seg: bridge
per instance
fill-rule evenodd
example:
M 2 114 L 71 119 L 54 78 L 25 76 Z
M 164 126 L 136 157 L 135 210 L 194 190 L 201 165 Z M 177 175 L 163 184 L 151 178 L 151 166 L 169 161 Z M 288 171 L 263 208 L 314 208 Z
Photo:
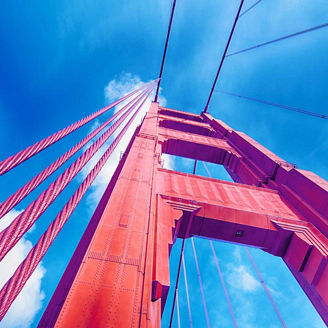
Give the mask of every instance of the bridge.
M 94 165 L 44 232 L 0 292 L 0 321 L 4 317 L 76 208 L 131 127 L 137 125 L 119 162 L 37 327 L 160 327 L 164 309 L 170 308 L 169 327 L 173 325 L 174 314 L 179 325 L 179 284 L 182 273 L 186 284 L 189 324 L 194 324 L 192 318 L 184 257 L 186 242 L 191 242 L 198 276 L 207 327 L 210 323 L 194 238 L 201 237 L 209 240 L 215 264 L 228 306 L 232 325 L 239 327 L 212 240 L 216 240 L 243 245 L 248 256 L 281 325 L 286 327 L 283 317 L 247 246 L 260 249 L 282 259 L 325 323 L 328 324 L 328 270 L 327 265 L 328 243 L 328 223 L 327 218 L 328 182 L 311 172 L 303 170 L 279 157 L 244 133 L 233 128 L 210 113 L 209 107 L 225 58 L 253 49 L 229 53 L 229 45 L 239 18 L 254 7 L 244 10 L 241 1 L 205 107 L 198 114 L 165 107 L 159 102 L 159 93 L 176 4 L 174 0 L 172 8 L 159 77 L 134 90 L 105 107 L 89 115 L 0 162 L 0 175 L 5 175 L 51 146 L 115 108 L 115 112 L 102 123 L 94 125 L 91 131 L 3 201 L 0 205 L 0 217 L 4 217 L 48 178 L 52 181 L 0 234 L 0 261 L 4 260 L 8 254 L 88 163 L 94 159 Z M 163 157 L 168 155 L 194 160 L 193 172 L 185 173 L 165 168 Z M 178 240 L 182 240 L 177 263 L 177 273 L 172 287 L 169 260 L 172 247 Z M 212 178 L 208 163 L 223 166 L 234 182 Z M 327 115 L 269 102 L 269 105 L 327 120 Z M 136 124 L 136 119 L 153 94 L 153 100 L 140 124 Z M 323 28 L 326 24 L 285 37 L 289 38 Z M 207 177 L 196 174 L 198 165 L 203 165 L 207 173 Z M 236 94 L 229 94 L 249 101 L 268 102 Z M 54 179 L 49 178 L 65 164 L 65 169 Z M 99 159 L 94 156 L 105 145 L 105 150 Z M 77 154 L 75 160 L 68 166 L 68 160 Z M 172 294 L 172 304 L 168 300 L 169 290 Z

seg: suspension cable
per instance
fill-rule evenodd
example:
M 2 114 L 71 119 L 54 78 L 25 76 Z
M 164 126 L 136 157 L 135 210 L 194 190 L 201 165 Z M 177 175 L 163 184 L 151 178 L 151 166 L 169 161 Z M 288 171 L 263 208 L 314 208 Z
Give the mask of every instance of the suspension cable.
M 156 92 L 154 100 L 154 102 L 157 102 L 158 98 L 158 95 L 161 81 L 164 65 L 165 60 L 168 46 L 171 29 L 174 15 L 176 3 L 176 0 L 173 0 L 173 3 L 170 18 L 167 34 L 164 50 L 162 60 L 159 76 L 159 80 L 158 80 Z
M 215 261 L 216 265 L 219 275 L 222 287 L 223 287 L 224 292 L 231 316 L 234 324 L 235 328 L 239 328 L 238 327 L 233 311 L 231 303 L 227 289 L 225 283 L 221 270 L 219 264 L 216 254 L 213 244 L 212 240 L 209 241 L 212 251 Z
M 290 38 L 304 34 L 315 31 L 316 30 L 324 28 L 328 26 L 328 23 L 326 23 L 310 28 L 294 33 L 288 35 L 272 40 L 244 49 L 231 53 L 225 56 L 228 57 L 233 56 L 238 54 L 246 52 L 264 46 L 274 43 Z
M 188 312 L 190 328 L 192 328 L 192 322 L 191 309 L 190 305 L 189 294 L 187 278 L 186 269 L 185 264 L 184 255 L 183 253 L 182 260 L 184 276 L 185 286 L 186 292 L 187 304 L 188 308 Z
M 243 246 L 251 262 L 253 267 L 256 272 L 263 287 L 277 316 L 282 326 L 282 327 L 287 328 L 287 327 L 278 308 L 277 307 L 267 286 L 256 264 L 254 260 L 247 247 L 245 246 Z
M 181 248 L 179 262 L 177 275 L 176 280 L 175 288 L 172 305 L 171 312 L 169 328 L 171 328 L 172 327 L 174 312 L 177 294 L 179 282 L 182 261 L 185 244 L 186 237 L 190 236 L 189 235 L 190 230 L 193 217 L 193 213 L 191 213 L 189 219 L 188 224 L 185 235 L 183 239 Z
M 144 96 L 150 88 L 148 88 L 140 94 L 134 97 L 129 103 L 124 106 L 117 112 L 105 122 L 98 127 L 77 144 L 74 146 L 45 169 L 38 174 L 32 179 L 10 196 L 4 201 L 0 205 L 0 219 L 13 208 L 30 193 L 66 162 L 84 146 L 90 141 L 102 130 L 107 126 L 118 116 L 126 110 L 131 104 Z
M 195 175 L 197 167 L 197 161 L 196 159 L 194 163 L 193 174 Z
M 198 278 L 200 286 L 201 293 L 202 297 L 205 314 L 207 325 L 208 328 L 210 328 L 209 318 L 208 316 L 208 312 L 205 299 L 204 290 L 201 278 L 200 271 L 197 258 L 194 242 L 192 237 L 191 239 L 192 247 L 195 261 Z
M 109 105 L 97 111 L 82 119 L 59 131 L 38 142 L 15 154 L 0 162 L 0 175 L 2 175 L 43 150 L 58 141 L 86 124 L 115 106 L 136 93 L 145 88 L 151 85 L 155 81 L 153 81 L 146 84 L 140 88 L 132 92 Z
M 135 103 L 109 128 L 78 158 L 53 182 L 49 186 L 46 190 L 41 193 L 38 198 L 27 207 L 24 212 L 18 215 L 7 228 L 0 232 L 0 262 L 8 252 L 31 227 L 41 215 L 73 179 L 84 166 L 119 127 L 123 121 L 127 118 L 137 105 L 137 103 Z
M 312 116 L 328 120 L 328 115 L 320 114 L 321 113 L 312 112 L 294 107 L 282 105 L 275 103 L 258 99 L 256 98 L 245 96 L 240 95 L 233 93 L 221 91 L 216 90 L 216 92 L 220 92 L 219 93 L 228 95 L 244 99 L 249 100 L 268 105 L 280 108 L 285 109 Z
M 211 179 L 212 177 L 212 176 L 205 162 L 203 160 L 202 163 L 207 172 L 208 175 Z
M 175 291 L 171 313 L 170 324 L 170 328 L 171 328 L 172 324 L 174 311 L 175 297 L 178 297 L 178 286 L 180 277 L 181 265 L 181 260 L 183 265 L 183 270 L 185 282 L 187 298 L 188 307 L 189 321 L 190 327 L 192 327 L 192 323 L 190 306 L 189 299 L 188 284 L 187 280 L 186 269 L 184 261 L 183 250 L 184 250 L 185 238 L 183 238 L 181 249 L 179 264 L 177 278 L 175 285 Z M 191 225 L 192 215 L 189 220 L 188 226 L 187 229 L 188 234 L 185 235 L 189 235 L 189 231 Z M 179 328 L 180 326 L 179 309 L 179 305 L 177 305 L 178 322 Z M 195 162 L 193 174 L 195 174 L 197 165 L 197 159 Z
M 16 270 L 13 275 L 3 287 L 0 292 L 0 302 L 1 306 L 0 311 L 0 322 L 5 315 L 13 302 L 20 292 L 55 239 L 62 228 L 69 218 L 92 183 L 99 173 L 133 121 L 145 102 L 147 98 L 145 98 L 125 125 L 121 131 L 96 164 L 63 208 L 57 215 L 44 234 L 40 238 L 36 245 L 32 248 L 25 259 Z
M 215 77 L 209 96 L 204 110 L 205 114 L 207 112 L 210 101 L 217 82 L 223 63 L 232 38 L 238 19 L 244 2 L 244 0 L 241 0 L 232 28 L 227 42 L 226 45 L 223 55 L 222 55 L 218 70 Z
M 241 17 L 251 10 L 261 2 L 263 0 L 259 0 L 257 1 L 252 5 L 242 12 L 239 16 L 239 18 Z
M 287 328 L 287 327 L 274 301 L 268 288 L 265 283 L 263 278 L 254 260 L 247 247 L 243 246 L 252 264 L 267 295 L 282 326 L 282 327 Z M 225 285 L 223 278 L 215 252 L 212 241 L 210 239 L 210 242 L 213 254 L 215 258 L 217 269 L 219 273 L 222 285 L 223 286 L 226 297 L 229 307 L 230 312 L 234 323 L 235 327 L 237 327 L 237 325 L 233 312 L 231 304 Z M 203 160 L 202 162 L 209 176 L 212 177 L 205 162 Z
M 216 254 L 213 244 L 212 240 L 209 240 L 209 241 L 212 251 L 215 261 L 216 265 L 219 275 L 222 287 L 223 287 L 224 292 L 229 309 L 235 328 L 238 328 L 237 322 L 236 321 L 231 303 L 227 289 L 225 283 L 219 264 Z M 203 160 L 202 163 L 207 172 L 208 175 L 211 179 L 212 177 L 212 176 L 205 162 Z
M 181 328 L 180 319 L 179 303 L 178 290 L 177 291 L 177 297 L 176 295 L 177 299 L 176 301 L 177 307 L 177 316 L 178 328 Z

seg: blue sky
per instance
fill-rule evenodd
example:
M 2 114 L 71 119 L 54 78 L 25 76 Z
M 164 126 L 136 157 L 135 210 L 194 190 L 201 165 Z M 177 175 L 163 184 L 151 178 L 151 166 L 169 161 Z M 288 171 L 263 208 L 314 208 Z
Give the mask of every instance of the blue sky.
M 0 3 L 0 158 L 3 159 L 103 106 L 112 98 L 104 91 L 109 82 L 134 84 L 156 78 L 159 70 L 171 5 L 170 1 L 145 0 L 105 1 L 78 0 L 64 1 L 5 1 Z M 324 29 L 225 59 L 217 89 L 327 114 L 327 82 L 328 70 L 327 51 L 328 31 Z M 231 0 L 178 0 L 162 83 L 162 93 L 169 107 L 199 113 L 204 107 L 239 1 Z M 235 129 L 245 132 L 284 159 L 328 179 L 326 166 L 328 145 L 328 126 L 327 121 L 220 94 L 215 92 L 208 110 L 212 115 L 223 120 Z M 320 24 L 328 22 L 328 5 L 326 0 L 264 0 L 240 19 L 229 50 L 234 51 Z M 45 257 L 31 288 L 38 294 L 34 307 L 36 314 L 27 313 L 25 322 L 35 327 L 92 213 L 98 182 L 90 194 L 81 203 Z M 238 271 L 256 277 L 242 249 L 234 245 L 215 243 L 216 248 L 236 314 L 241 327 L 280 327 L 262 289 L 255 286 L 252 291 L 233 287 L 234 268 L 243 268 Z M 324 326 L 281 261 L 258 250 L 251 250 L 289 327 Z M 195 239 L 208 302 L 212 326 L 232 327 L 207 240 Z M 90 130 L 90 124 L 80 131 L 0 178 L 0 202 L 14 191 Z M 20 254 L 24 253 L 37 240 L 77 186 L 80 176 L 55 202 L 25 237 Z M 205 319 L 202 309 L 198 284 L 189 240 L 186 247 L 186 259 L 190 285 L 194 286 L 193 301 L 195 320 L 201 328 Z M 45 183 L 17 206 L 16 211 L 24 209 L 29 203 L 49 183 Z M 173 164 L 176 170 L 192 172 L 192 163 L 179 159 Z M 14 312 L 5 327 L 28 326 L 17 321 L 18 317 L 25 318 L 21 312 Z M 180 301 L 182 319 L 188 320 L 182 282 Z M 171 258 L 173 278 L 180 242 L 173 249 Z M 211 172 L 216 178 L 228 179 L 221 169 L 211 166 Z M 245 0 L 245 9 L 255 1 Z M 200 165 L 198 174 L 207 175 Z M 168 321 L 165 312 L 163 326 Z

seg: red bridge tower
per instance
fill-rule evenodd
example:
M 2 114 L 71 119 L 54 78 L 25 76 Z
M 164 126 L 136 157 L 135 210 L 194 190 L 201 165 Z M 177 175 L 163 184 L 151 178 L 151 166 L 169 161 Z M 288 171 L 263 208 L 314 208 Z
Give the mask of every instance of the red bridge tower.
M 199 236 L 254 246 L 282 258 L 306 293 L 323 319 L 328 325 L 328 268 L 327 264 L 328 244 L 328 183 L 313 173 L 298 169 L 272 153 L 243 133 L 237 131 L 206 113 L 199 115 L 160 107 L 154 101 L 142 124 L 137 129 L 88 226 L 40 322 L 39 327 L 160 327 L 161 316 L 169 289 L 169 252 L 176 238 Z M 170 154 L 223 165 L 236 183 L 234 183 L 163 169 L 161 163 L 162 153 Z

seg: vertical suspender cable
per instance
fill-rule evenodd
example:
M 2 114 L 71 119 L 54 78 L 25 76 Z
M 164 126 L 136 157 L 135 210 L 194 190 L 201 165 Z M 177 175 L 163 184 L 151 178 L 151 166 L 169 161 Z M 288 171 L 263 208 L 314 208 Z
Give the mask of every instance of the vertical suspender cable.
M 235 318 L 230 300 L 226 287 L 222 273 L 219 265 L 215 250 L 213 244 L 213 243 L 210 239 L 210 245 L 212 250 L 216 265 L 219 275 L 220 279 L 224 292 L 228 305 L 231 316 L 234 324 L 235 328 L 238 328 L 238 326 Z
M 220 73 L 224 60 L 230 44 L 236 25 L 242 8 L 244 1 L 245 0 L 241 0 L 238 10 L 237 14 L 234 21 L 233 26 L 230 33 L 223 55 L 222 55 L 218 70 L 213 83 L 204 111 L 206 113 L 208 109 L 209 104 L 214 90 Z
M 202 163 L 207 172 L 208 175 L 211 179 L 212 177 L 212 176 L 205 162 L 203 160 Z
M 174 15 L 176 3 L 176 0 L 173 0 L 173 2 L 170 19 L 168 28 L 166 40 L 163 54 L 161 66 L 159 76 L 159 80 L 158 82 L 155 96 L 154 100 L 156 103 L 158 99 L 158 95 L 161 81 L 164 65 L 165 60 L 166 56 L 167 48 L 168 46 L 171 29 Z
M 143 89 L 150 86 L 153 82 L 153 81 L 132 92 L 109 105 L 80 120 L 61 130 L 40 141 L 15 154 L 0 162 L 0 175 L 2 175 L 23 162 L 63 138 L 81 127 L 107 111 L 131 96 Z
M 193 171 L 194 176 L 195 175 L 197 167 L 197 160 L 195 160 Z
M 247 248 L 247 247 L 244 246 L 245 251 L 251 262 L 253 267 L 256 272 L 265 291 L 274 310 L 282 326 L 282 327 L 287 328 L 287 326 L 285 323 L 279 310 L 273 299 L 271 294 L 261 274 L 252 256 Z
M 189 218 L 188 225 L 186 231 L 185 237 L 183 238 L 180 255 L 178 269 L 176 280 L 175 288 L 172 306 L 171 312 L 170 321 L 169 327 L 171 328 L 172 327 L 174 312 L 176 299 L 177 295 L 179 280 L 180 276 L 183 253 L 185 245 L 185 240 L 189 235 L 190 230 L 193 216 L 193 214 L 192 212 Z
M 0 259 L 1 261 L 8 252 L 30 228 L 42 214 L 73 179 L 84 166 L 105 143 L 110 137 L 119 127 L 124 120 L 128 117 L 135 108 L 141 99 L 140 99 L 135 103 L 110 127 L 74 162 L 53 182 L 49 186 L 46 190 L 41 193 L 38 198 L 27 207 L 24 212 L 18 215 L 7 228 L 0 232 Z
M 209 318 L 208 316 L 208 312 L 206 304 L 204 290 L 200 274 L 200 271 L 197 258 L 194 242 L 192 237 L 191 240 L 193 251 L 195 261 L 197 272 L 199 282 L 200 286 L 201 292 L 204 308 L 207 325 L 208 328 L 210 328 Z
M 224 292 L 228 305 L 231 316 L 235 327 L 238 328 L 238 327 L 234 314 L 229 296 L 225 283 L 219 264 L 216 254 L 213 244 L 213 243 L 211 240 L 209 241 L 212 251 L 215 261 L 216 265 L 219 275 L 220 279 Z M 208 175 L 212 178 L 212 176 L 205 162 L 203 160 L 202 163 L 206 170 Z
M 57 159 L 54 162 L 19 189 L 13 194 L 8 197 L 5 201 L 0 204 L 0 219 L 13 208 L 31 192 L 37 187 L 44 181 L 70 158 L 80 150 L 84 146 L 90 141 L 102 130 L 114 120 L 118 116 L 124 112 L 133 102 L 135 102 L 145 95 L 149 89 L 148 88 L 139 95 L 134 97 L 129 103 L 124 106 L 105 122 L 98 127 L 77 144 Z
M 31 250 L 23 262 L 22 262 L 8 282 L 4 285 L 0 292 L 0 302 L 1 306 L 0 311 L 0 321 L 4 317 L 11 305 L 22 289 L 29 278 L 32 274 L 66 222 L 90 186 L 120 141 L 142 107 L 147 98 L 144 98 L 142 102 L 118 135 L 102 156 L 97 163 L 89 173 L 82 183 L 62 209 L 57 215 L 53 222 L 49 226 L 47 230 L 40 238 L 36 245 Z
M 192 328 L 192 322 L 191 309 L 190 305 L 189 294 L 187 278 L 186 269 L 185 265 L 184 254 L 182 257 L 182 261 L 183 267 L 184 277 L 186 292 L 187 303 L 188 309 L 189 323 L 191 328 Z
M 178 289 L 177 292 L 177 298 L 176 302 L 177 306 L 177 316 L 178 328 L 181 328 L 180 319 L 179 303 L 179 298 Z
M 263 0 L 259 0 L 257 1 L 252 5 L 242 12 L 239 16 L 239 18 L 241 17 L 251 10 L 261 2 Z
M 267 295 L 282 326 L 282 327 L 287 328 L 287 327 L 280 313 L 280 312 L 275 303 L 268 288 L 265 283 L 263 278 L 253 258 L 248 249 L 244 245 L 244 248 L 253 266 Z M 224 290 L 229 307 L 229 308 L 235 327 L 237 327 L 237 325 L 233 312 L 231 304 L 225 285 L 223 278 L 215 252 L 212 241 L 210 241 L 211 246 L 217 267 Z M 202 162 L 209 176 L 212 177 L 205 162 Z

